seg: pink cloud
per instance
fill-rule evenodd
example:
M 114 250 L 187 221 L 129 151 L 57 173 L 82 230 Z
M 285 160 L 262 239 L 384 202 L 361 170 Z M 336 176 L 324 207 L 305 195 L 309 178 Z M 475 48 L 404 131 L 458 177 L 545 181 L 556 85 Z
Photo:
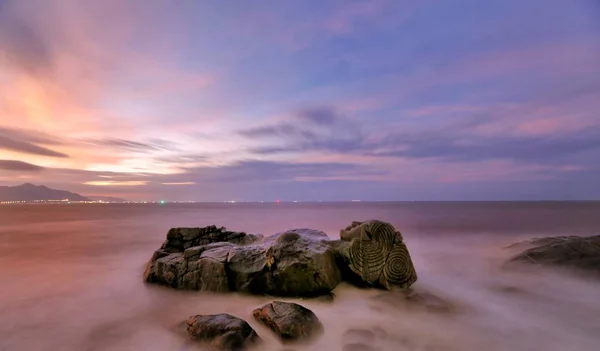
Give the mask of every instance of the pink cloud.
M 568 119 L 560 118 L 547 118 L 545 119 L 539 119 L 528 121 L 523 122 L 517 125 L 516 128 L 517 133 L 526 135 L 531 136 L 536 136 L 556 134 L 568 130 L 575 128 L 578 129 L 585 126 L 579 125 L 580 126 L 574 125 Z

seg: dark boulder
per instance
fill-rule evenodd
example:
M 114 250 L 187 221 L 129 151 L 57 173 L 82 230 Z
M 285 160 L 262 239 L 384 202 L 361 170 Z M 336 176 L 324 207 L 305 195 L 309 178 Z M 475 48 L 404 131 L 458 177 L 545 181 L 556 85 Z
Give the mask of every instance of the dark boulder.
M 529 241 L 530 245 L 534 246 L 518 254 L 510 259 L 509 262 L 519 262 L 542 265 L 568 267 L 596 274 L 600 274 L 600 235 L 585 237 L 571 236 L 540 238 Z
M 244 350 L 249 346 L 259 341 L 259 337 L 247 322 L 243 320 L 228 314 L 218 314 L 216 315 L 201 315 L 191 316 L 187 322 L 187 332 L 191 339 L 208 344 L 215 350 L 231 351 L 236 350 Z
M 318 336 L 323 333 L 323 326 L 315 314 L 308 309 L 298 304 L 275 301 L 253 311 L 253 315 L 256 320 L 270 328 L 283 342 L 302 341 L 308 341 Z

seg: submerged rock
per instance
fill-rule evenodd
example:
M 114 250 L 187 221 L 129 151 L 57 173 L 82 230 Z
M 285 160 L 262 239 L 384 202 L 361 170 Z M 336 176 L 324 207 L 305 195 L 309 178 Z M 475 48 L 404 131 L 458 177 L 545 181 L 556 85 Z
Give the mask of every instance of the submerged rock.
M 298 304 L 275 301 L 260 308 L 254 310 L 253 315 L 256 320 L 270 328 L 283 342 L 297 341 L 307 341 L 323 333 L 323 326 L 315 314 L 308 309 Z
M 510 259 L 509 262 L 521 262 L 535 264 L 567 267 L 600 274 L 600 235 L 586 237 L 570 236 L 539 238 L 534 239 L 528 242 L 532 247 L 518 254 Z
M 373 343 L 376 341 L 376 337 L 375 333 L 371 330 L 362 328 L 352 328 L 344 332 L 343 339 L 348 342 L 356 342 Z
M 219 314 L 215 315 L 201 315 L 191 316 L 187 322 L 187 331 L 191 339 L 206 343 L 210 343 L 211 349 L 224 351 L 237 350 L 244 350 L 249 346 L 259 341 L 259 337 L 247 322 L 243 320 L 228 314 Z
M 371 298 L 373 303 L 372 308 L 379 310 L 389 310 L 389 308 L 400 309 L 419 309 L 432 312 L 445 313 L 455 312 L 457 310 L 457 306 L 446 300 L 431 293 L 423 292 L 419 292 L 412 290 L 396 290 L 392 291 L 386 292 Z
M 522 250 L 530 248 L 561 243 L 565 241 L 573 239 L 578 238 L 577 236 L 557 236 L 555 237 L 548 237 L 534 238 L 518 242 L 510 245 L 505 248 L 508 249 L 522 249 Z
M 358 276 L 368 285 L 376 286 L 391 289 L 396 287 L 407 288 L 416 282 L 417 275 L 407 247 L 404 242 L 401 233 L 388 223 L 376 220 L 372 220 L 364 222 L 354 222 L 346 228 L 340 231 L 340 238 L 350 244 L 346 245 L 338 244 L 338 250 L 347 260 L 351 271 Z

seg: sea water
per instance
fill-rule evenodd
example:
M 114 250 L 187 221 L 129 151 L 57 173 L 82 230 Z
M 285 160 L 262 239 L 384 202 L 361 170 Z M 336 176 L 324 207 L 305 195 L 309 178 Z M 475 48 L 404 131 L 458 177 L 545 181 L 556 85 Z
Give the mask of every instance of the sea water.
M 213 224 L 231 229 L 268 235 L 286 229 L 305 227 L 323 230 L 332 238 L 339 238 L 339 230 L 353 221 L 375 218 L 390 222 L 401 231 L 420 277 L 414 288 L 443 298 L 456 308 L 450 313 L 377 305 L 373 297 L 382 291 L 359 289 L 342 283 L 335 291 L 335 301 L 287 299 L 280 300 L 298 302 L 314 311 L 324 325 L 325 333 L 310 345 L 292 345 L 295 350 L 340 350 L 353 340 L 344 334 L 351 328 L 377 328 L 381 335 L 370 345 L 381 350 L 454 350 L 458 351 L 531 350 L 539 351 L 598 350 L 600 346 L 600 281 L 563 271 L 528 267 L 508 269 L 502 265 L 514 252 L 505 248 L 509 244 L 536 236 L 600 234 L 600 203 L 590 202 L 465 202 L 355 203 L 310 203 L 136 204 L 0 205 L 0 350 L 78 350 L 202 350 L 201 346 L 187 340 L 177 326 L 193 314 L 229 313 L 248 321 L 263 340 L 260 351 L 281 350 L 285 347 L 271 333 L 252 318 L 251 311 L 274 298 L 266 297 L 181 291 L 145 284 L 142 278 L 144 265 L 165 238 L 168 228 L 176 226 L 202 226 Z

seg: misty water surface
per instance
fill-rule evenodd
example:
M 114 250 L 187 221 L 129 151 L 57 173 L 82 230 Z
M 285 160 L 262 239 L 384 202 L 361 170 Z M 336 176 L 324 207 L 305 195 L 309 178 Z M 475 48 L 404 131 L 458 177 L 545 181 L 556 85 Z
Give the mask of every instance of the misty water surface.
M 455 304 L 459 312 L 448 315 L 423 311 L 374 308 L 369 296 L 381 293 L 373 290 L 361 290 L 342 284 L 336 290 L 334 303 L 310 300 L 299 301 L 316 313 L 325 326 L 325 334 L 310 346 L 293 346 L 298 350 L 342 350 L 344 331 L 354 327 L 382 327 L 389 336 L 376 344 L 381 350 L 596 350 L 600 344 L 600 282 L 565 273 L 535 269 L 505 270 L 498 268 L 510 254 L 503 246 L 525 238 L 547 235 L 588 235 L 600 233 L 600 203 L 438 203 L 242 204 L 50 205 L 0 206 L 0 350 L 201 350 L 177 333 L 177 324 L 195 314 L 230 313 L 248 321 L 265 341 L 261 350 L 282 350 L 282 346 L 271 333 L 252 319 L 250 311 L 271 299 L 233 294 L 219 295 L 177 291 L 143 284 L 142 273 L 145 262 L 162 242 L 168 229 L 173 226 L 226 225 L 229 229 L 268 234 L 295 227 L 309 227 L 324 230 L 334 239 L 350 221 L 376 218 L 389 221 L 401 230 L 420 276 L 414 288 L 437 294 Z

